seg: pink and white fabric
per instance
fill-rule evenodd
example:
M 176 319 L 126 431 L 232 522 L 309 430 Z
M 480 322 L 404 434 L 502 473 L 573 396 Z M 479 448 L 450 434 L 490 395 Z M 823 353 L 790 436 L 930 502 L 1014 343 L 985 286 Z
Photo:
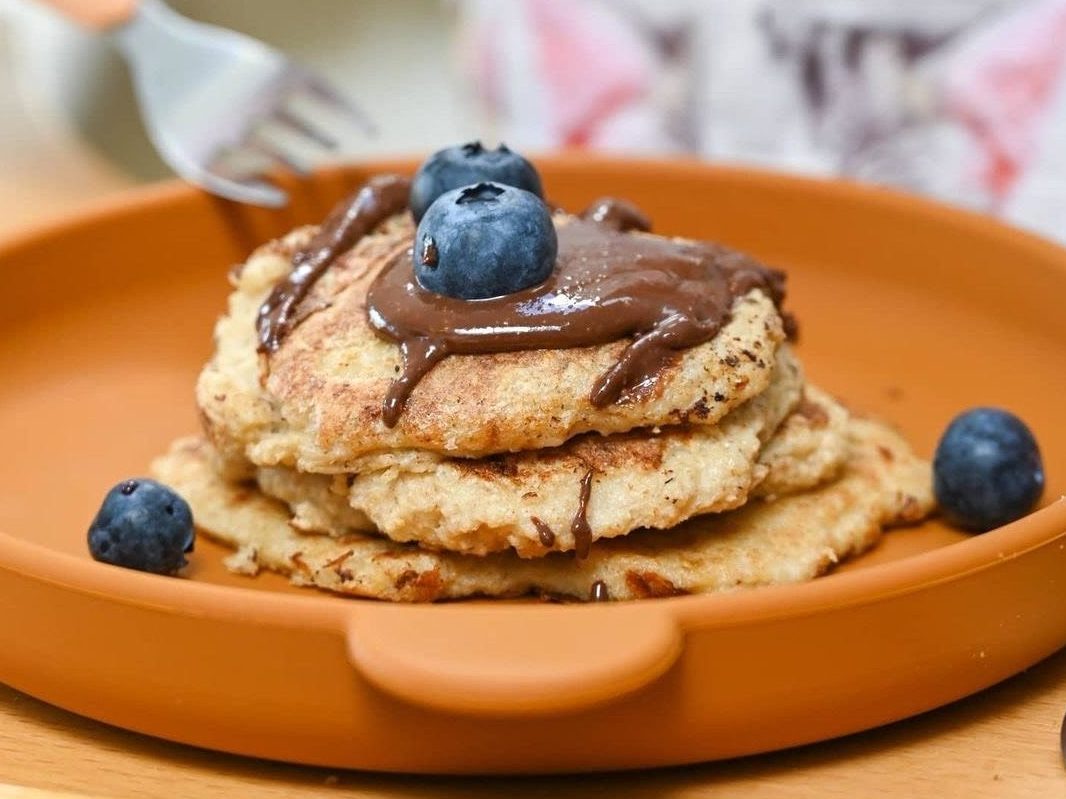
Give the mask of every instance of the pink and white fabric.
M 649 153 L 691 152 L 710 158 L 819 174 L 842 174 L 901 187 L 1004 216 L 1013 221 L 1066 241 L 1066 0 L 507 0 L 459 0 L 469 71 L 499 137 L 517 146 L 539 149 L 566 147 Z
M 1024 5 L 1002 19 L 981 27 L 958 48 L 946 69 L 944 82 L 948 111 L 968 129 L 979 143 L 981 159 L 977 166 L 990 196 L 999 201 L 1003 201 L 1035 157 L 1041 129 L 1055 110 L 1052 105 L 1060 84 L 1066 75 L 1066 0 L 1045 0 Z

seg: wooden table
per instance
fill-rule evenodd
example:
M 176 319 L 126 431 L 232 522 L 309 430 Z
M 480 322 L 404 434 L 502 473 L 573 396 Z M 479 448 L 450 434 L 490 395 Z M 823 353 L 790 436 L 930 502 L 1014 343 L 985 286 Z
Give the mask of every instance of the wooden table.
M 508 780 L 394 777 L 284 765 L 213 753 L 129 733 L 72 715 L 0 685 L 0 798 L 41 799 L 55 791 L 107 797 L 225 798 L 334 796 L 427 799 L 438 797 L 663 797 L 674 799 L 717 796 L 763 799 L 861 797 L 913 799 L 1066 797 L 1066 776 L 1059 744 L 1060 725 L 1066 709 L 1066 649 L 1031 670 L 981 694 L 918 718 L 833 742 L 731 762 L 632 774 Z M 77 201 L 72 193 L 29 192 L 22 181 L 17 215 L 15 198 L 0 196 L 0 234 L 39 215 L 53 214 Z M 80 193 L 82 197 L 115 188 L 110 178 Z
M 1066 796 L 1066 776 L 1059 744 L 1059 730 L 1066 707 L 1066 649 L 1023 674 L 978 695 L 920 717 L 836 741 L 735 761 L 641 773 L 523 779 L 480 779 L 400 777 L 291 766 L 214 753 L 143 737 L 69 714 L 0 685 L 0 783 L 108 797 L 199 799 L 209 797 L 386 797 L 394 799 L 568 797 L 746 797 L 755 799 L 852 798 L 905 799 L 965 797 L 969 799 L 1041 799 Z M 6 793 L 0 784 L 0 797 L 38 798 L 38 792 Z

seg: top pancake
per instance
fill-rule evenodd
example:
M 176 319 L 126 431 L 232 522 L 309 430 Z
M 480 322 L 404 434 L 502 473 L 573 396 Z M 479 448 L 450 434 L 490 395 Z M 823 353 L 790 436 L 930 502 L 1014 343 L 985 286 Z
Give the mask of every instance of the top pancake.
M 365 458 L 422 449 L 449 456 L 471 457 L 556 446 L 583 432 L 610 433 L 674 423 L 711 424 L 767 387 L 783 332 L 781 319 L 771 300 L 757 289 L 736 300 L 730 320 L 712 341 L 683 351 L 640 396 L 602 408 L 593 407 L 588 397 L 595 380 L 615 362 L 629 339 L 595 347 L 447 357 L 417 385 L 398 424 L 390 430 L 382 421 L 382 400 L 401 363 L 399 347 L 370 330 L 364 310 L 368 285 L 391 257 L 410 248 L 413 230 L 407 214 L 391 218 L 328 268 L 303 305 L 306 317 L 270 357 L 256 354 L 255 314 L 272 287 L 290 271 L 292 253 L 309 239 L 315 229 L 304 228 L 257 250 L 236 276 L 228 313 L 216 325 L 216 352 L 199 379 L 197 395 L 207 432 L 230 477 L 250 473 L 252 466 L 284 465 L 316 473 L 358 472 Z M 567 216 L 556 215 L 556 224 L 566 224 Z

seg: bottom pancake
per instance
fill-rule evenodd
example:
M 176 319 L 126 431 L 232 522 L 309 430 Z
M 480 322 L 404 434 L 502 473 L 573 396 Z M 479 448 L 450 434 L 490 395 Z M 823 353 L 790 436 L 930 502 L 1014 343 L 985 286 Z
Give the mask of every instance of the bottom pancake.
M 915 456 L 900 436 L 881 422 L 852 418 L 848 428 L 848 460 L 839 478 L 823 487 L 771 501 L 754 501 L 735 511 L 692 519 L 669 531 L 639 531 L 620 538 L 598 542 L 584 561 L 559 552 L 527 560 L 510 553 L 476 556 L 430 551 L 370 535 L 354 534 L 338 538 L 297 533 L 290 525 L 290 509 L 253 488 L 225 483 L 212 466 L 211 446 L 197 439 L 182 440 L 152 465 L 155 475 L 186 497 L 203 532 L 239 550 L 227 563 L 234 570 L 253 574 L 262 567 L 290 575 L 294 582 L 348 595 L 397 601 L 430 601 L 478 596 L 511 597 L 537 593 L 587 599 L 595 585 L 610 599 L 630 599 L 713 592 L 753 586 L 804 581 L 822 574 L 840 560 L 871 547 L 886 526 L 920 521 L 933 507 L 930 465 Z

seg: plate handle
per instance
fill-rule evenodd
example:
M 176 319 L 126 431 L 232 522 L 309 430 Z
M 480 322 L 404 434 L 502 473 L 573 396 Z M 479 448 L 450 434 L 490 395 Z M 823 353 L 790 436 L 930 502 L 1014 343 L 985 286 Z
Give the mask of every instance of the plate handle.
M 675 620 L 654 603 L 637 603 L 621 606 L 484 606 L 468 604 L 426 607 L 380 606 L 353 616 L 346 632 L 350 662 L 374 685 L 395 697 L 420 706 L 446 712 L 487 715 L 544 715 L 575 711 L 623 697 L 653 682 L 671 667 L 682 651 L 682 636 Z

